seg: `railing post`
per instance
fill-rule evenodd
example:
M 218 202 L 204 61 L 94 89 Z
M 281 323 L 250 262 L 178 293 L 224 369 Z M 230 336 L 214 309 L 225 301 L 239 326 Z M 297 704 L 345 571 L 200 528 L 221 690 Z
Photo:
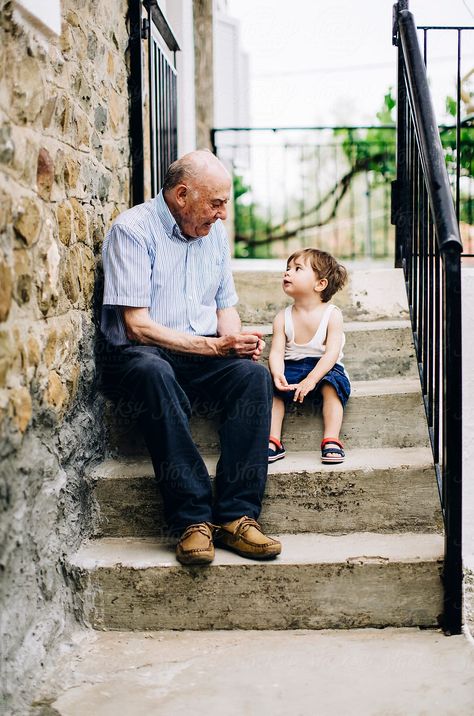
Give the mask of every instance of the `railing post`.
M 443 576 L 444 590 L 444 603 L 443 628 L 446 633 L 459 634 L 462 629 L 462 584 L 463 578 L 462 555 L 462 416 L 461 412 L 462 398 L 462 377 L 461 272 L 460 251 L 457 246 L 447 247 L 443 253 L 444 275 L 445 328 L 446 344 L 449 349 L 444 351 L 443 381 L 443 398 L 445 409 L 443 472 L 443 488 L 446 496 L 445 507 L 445 556 Z
M 407 105 L 406 88 L 403 67 L 402 49 L 399 41 L 398 22 L 400 11 L 408 9 L 408 0 L 399 0 L 393 7 L 392 43 L 397 47 L 397 88 L 396 105 L 397 111 L 396 134 L 396 158 L 397 174 L 396 179 L 392 184 L 392 222 L 395 226 L 395 267 L 400 268 L 408 246 L 409 210 L 407 180 L 407 140 L 406 136 L 407 118 Z

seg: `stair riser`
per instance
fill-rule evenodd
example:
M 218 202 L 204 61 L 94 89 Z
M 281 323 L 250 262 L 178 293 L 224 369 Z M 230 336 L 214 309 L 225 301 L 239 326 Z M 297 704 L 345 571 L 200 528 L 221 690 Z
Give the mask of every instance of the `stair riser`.
M 420 395 L 410 392 L 401 394 L 363 395 L 353 394 L 346 407 L 341 437 L 347 448 L 356 447 L 374 448 L 428 446 L 428 440 L 426 423 Z M 287 450 L 296 451 L 314 449 L 318 449 L 322 435 L 322 420 L 319 412 L 315 414 L 311 406 L 304 405 L 288 412 L 285 418 L 284 431 L 284 440 Z M 127 414 L 122 418 L 116 414 L 109 417 L 109 444 L 112 450 L 123 455 L 146 455 L 146 449 L 135 425 Z M 220 449 L 216 421 L 194 416 L 191 421 L 192 434 L 196 444 L 202 452 L 216 454 Z
M 406 293 L 401 270 L 393 269 L 383 270 L 357 271 L 350 274 L 348 284 L 333 297 L 332 301 L 342 309 L 346 320 L 370 320 L 408 318 Z M 272 321 L 276 313 L 291 302 L 282 290 L 282 272 L 235 271 L 234 279 L 239 299 L 238 312 L 245 323 L 267 323 Z
M 442 529 L 436 484 L 432 468 L 399 468 L 383 470 L 359 470 L 319 474 L 300 472 L 269 476 L 260 521 L 265 531 L 272 533 L 318 532 L 322 533 L 359 532 L 436 532 Z M 154 478 L 149 476 L 131 478 L 103 479 L 98 482 L 95 493 L 100 509 L 100 520 L 96 537 L 136 537 L 165 535 L 166 531 L 161 499 Z
M 442 607 L 442 596 L 440 576 L 441 564 L 436 562 L 390 563 L 365 562 L 346 564 L 292 565 L 261 564 L 258 569 L 244 565 L 184 568 L 178 567 L 133 569 L 122 566 L 117 568 L 101 568 L 75 575 L 76 585 L 83 584 L 84 619 L 94 628 L 120 630 L 289 629 L 337 629 L 341 628 L 435 626 Z

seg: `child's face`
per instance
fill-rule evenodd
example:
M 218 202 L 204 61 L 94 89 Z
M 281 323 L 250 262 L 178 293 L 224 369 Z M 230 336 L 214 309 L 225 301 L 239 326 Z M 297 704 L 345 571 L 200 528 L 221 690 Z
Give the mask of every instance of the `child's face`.
M 309 295 L 313 294 L 317 291 L 321 281 L 309 262 L 302 259 L 304 258 L 299 258 L 289 263 L 285 272 L 283 280 L 283 289 L 285 293 L 291 296 L 298 295 Z

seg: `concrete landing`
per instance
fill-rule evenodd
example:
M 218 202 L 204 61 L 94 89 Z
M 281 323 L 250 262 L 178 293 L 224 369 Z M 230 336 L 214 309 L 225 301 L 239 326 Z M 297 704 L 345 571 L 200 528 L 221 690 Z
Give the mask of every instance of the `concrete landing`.
M 40 703 L 51 705 L 51 713 L 62 716 L 147 716 L 151 714 L 209 716 L 256 714 L 263 716 L 357 716 L 469 716 L 473 713 L 474 693 L 474 649 L 463 636 L 445 638 L 439 631 L 422 631 L 415 629 L 368 629 L 342 632 L 206 632 L 95 633 L 86 637 L 74 650 L 71 671 L 55 675 L 59 690 L 50 685 L 32 713 L 40 713 Z

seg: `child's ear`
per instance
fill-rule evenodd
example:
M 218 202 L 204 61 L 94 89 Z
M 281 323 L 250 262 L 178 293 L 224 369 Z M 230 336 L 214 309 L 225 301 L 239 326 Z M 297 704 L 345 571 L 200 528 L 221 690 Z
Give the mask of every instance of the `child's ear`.
M 328 284 L 328 280 L 325 278 L 321 278 L 323 279 L 318 279 L 314 287 L 314 291 L 319 292 L 320 292 L 324 291 Z

